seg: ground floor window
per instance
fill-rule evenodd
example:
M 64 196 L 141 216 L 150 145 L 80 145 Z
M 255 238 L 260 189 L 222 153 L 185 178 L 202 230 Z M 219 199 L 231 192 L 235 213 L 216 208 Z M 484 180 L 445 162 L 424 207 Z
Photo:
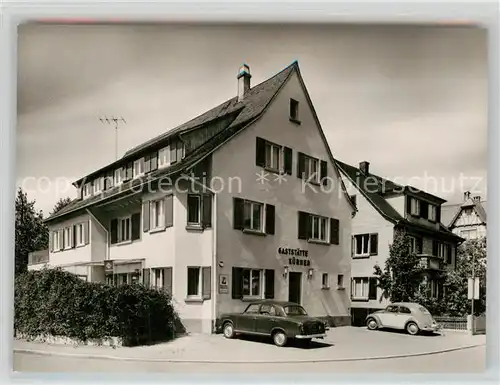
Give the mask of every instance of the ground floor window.
M 200 267 L 188 267 L 188 282 L 187 293 L 188 297 L 199 297 L 201 296 L 201 292 L 200 277 L 201 271 Z
M 234 267 L 232 269 L 232 277 L 231 290 L 233 299 L 241 299 L 245 298 L 258 299 L 263 298 L 270 299 L 274 298 L 275 278 L 275 271 L 272 269 L 262 269 Z
M 242 273 L 243 283 L 243 295 L 245 296 L 260 297 L 261 293 L 261 270 L 247 269 L 243 269 L 243 275 Z
M 356 277 L 352 278 L 351 285 L 351 296 L 353 300 L 372 300 L 377 299 L 377 278 L 373 277 Z

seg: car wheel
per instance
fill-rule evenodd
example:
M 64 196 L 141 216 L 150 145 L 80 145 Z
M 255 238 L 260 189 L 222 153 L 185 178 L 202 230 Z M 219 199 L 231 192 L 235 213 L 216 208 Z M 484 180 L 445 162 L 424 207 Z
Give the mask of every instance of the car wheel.
M 406 330 L 408 334 L 413 335 L 414 335 L 418 334 L 419 330 L 418 325 L 414 322 L 409 322 L 406 326 Z
M 228 322 L 225 325 L 224 323 L 223 331 L 224 337 L 229 339 L 234 338 L 235 335 L 234 330 L 232 323 Z
M 367 321 L 367 328 L 370 330 L 374 330 L 378 329 L 378 325 L 377 321 L 373 318 L 369 318 Z
M 282 331 L 277 331 L 273 333 L 273 341 L 275 345 L 281 347 L 285 346 L 287 341 L 287 337 L 285 333 Z

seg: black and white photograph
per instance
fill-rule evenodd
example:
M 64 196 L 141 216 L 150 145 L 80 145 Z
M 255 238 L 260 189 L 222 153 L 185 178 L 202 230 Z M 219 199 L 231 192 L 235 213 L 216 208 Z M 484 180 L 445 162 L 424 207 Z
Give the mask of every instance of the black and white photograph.
M 478 25 L 464 23 L 416 24 L 131 23 L 80 21 L 23 22 L 17 28 L 17 106 L 15 176 L 15 251 L 13 371 L 56 373 L 278 373 L 480 373 L 486 370 L 486 318 L 488 191 L 488 30 Z

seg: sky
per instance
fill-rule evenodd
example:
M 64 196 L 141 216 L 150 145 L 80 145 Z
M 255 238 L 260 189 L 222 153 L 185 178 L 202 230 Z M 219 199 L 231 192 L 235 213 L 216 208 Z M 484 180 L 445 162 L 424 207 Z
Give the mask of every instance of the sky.
M 53 25 L 25 24 L 18 31 L 17 185 L 23 187 L 46 215 L 59 198 L 77 196 L 70 183 L 115 160 L 115 134 L 113 126 L 101 123 L 99 118 L 106 116 L 124 117 L 126 124 L 120 125 L 118 136 L 119 157 L 127 150 L 188 120 L 235 96 L 237 92 L 237 72 L 243 62 L 250 66 L 252 84 L 259 84 L 296 60 L 334 156 L 344 162 L 356 165 L 362 161 L 370 161 L 370 170 L 375 174 L 420 188 L 454 203 L 461 202 L 464 189 L 486 199 L 487 171 L 487 105 L 488 99 L 487 34 L 485 30 L 462 27 L 335 25 L 197 25 L 182 24 L 154 25 Z

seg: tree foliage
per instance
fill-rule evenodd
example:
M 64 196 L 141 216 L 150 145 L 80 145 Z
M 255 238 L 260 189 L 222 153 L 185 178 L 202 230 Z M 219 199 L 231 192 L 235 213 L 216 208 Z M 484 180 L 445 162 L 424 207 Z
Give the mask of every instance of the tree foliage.
M 60 198 L 56 203 L 50 215 L 53 215 L 65 207 L 70 203 L 71 203 L 72 199 L 68 197 L 64 198 Z
M 48 248 L 48 230 L 46 226 L 43 222 L 43 215 L 41 211 L 36 211 L 35 206 L 35 201 L 29 201 L 26 193 L 20 187 L 17 192 L 15 203 L 15 272 L 16 276 L 27 269 L 28 259 L 28 254 L 34 251 Z
M 382 290 L 382 298 L 387 298 L 392 302 L 402 302 L 411 301 L 418 290 L 422 281 L 422 270 L 419 265 L 420 259 L 416 254 L 410 252 L 410 237 L 402 230 L 395 231 L 394 240 L 389 249 L 389 256 L 385 262 L 384 270 L 378 265 L 373 266 L 375 270 L 374 274 L 378 279 L 378 285 Z
M 480 299 L 475 301 L 475 315 L 483 313 L 486 309 L 486 279 L 487 257 L 487 241 L 484 236 L 483 238 L 469 240 L 461 244 L 457 251 L 457 264 L 456 269 L 448 274 L 445 284 L 446 292 L 445 298 L 446 306 L 446 313 L 451 316 L 464 316 L 471 313 L 471 300 L 468 299 L 468 278 L 471 278 L 473 273 L 473 260 L 474 262 L 474 275 L 480 279 Z

